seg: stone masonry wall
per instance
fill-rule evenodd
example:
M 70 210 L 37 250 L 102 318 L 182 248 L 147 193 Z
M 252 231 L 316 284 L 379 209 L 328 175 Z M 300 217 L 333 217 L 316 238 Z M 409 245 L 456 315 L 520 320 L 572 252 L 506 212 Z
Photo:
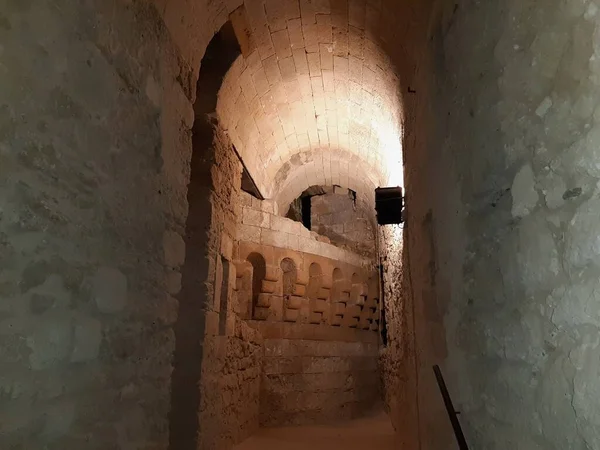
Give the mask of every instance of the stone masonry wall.
M 168 274 L 183 261 L 182 229 L 186 206 L 175 193 L 169 176 L 172 144 L 168 137 L 169 126 L 186 127 L 177 99 L 184 94 L 169 69 L 178 62 L 155 9 L 136 2 L 127 6 L 122 2 L 78 2 L 33 0 L 23 2 L 5 1 L 0 4 L 0 324 L 0 448 L 99 449 L 118 447 L 167 448 L 171 363 L 175 339 L 171 327 L 176 316 L 177 302 L 168 295 Z M 175 177 L 185 178 L 180 169 Z
M 364 256 L 374 258 L 376 254 L 375 230 L 373 228 L 374 211 L 363 204 L 358 204 L 355 198 L 348 189 L 336 186 L 329 187 L 324 195 L 318 195 L 311 197 L 311 229 L 328 238 L 335 245 Z
M 264 354 L 260 387 L 260 423 L 263 427 L 313 423 L 319 424 L 366 414 L 380 402 L 380 380 L 377 364 L 380 319 L 378 277 L 372 267 L 361 267 L 316 255 L 265 245 L 239 241 L 235 246 L 237 283 L 234 312 L 264 339 Z
M 379 406 L 381 402 L 380 378 L 377 369 L 378 342 L 350 342 L 326 340 L 278 339 L 267 339 L 265 343 L 265 350 L 263 372 L 263 382 L 261 388 L 261 425 L 266 426 L 285 426 L 307 424 L 324 424 L 352 418 L 364 416 Z
M 452 177 L 459 181 L 459 197 L 444 206 L 436 203 L 433 215 L 435 224 L 461 221 L 460 228 L 435 227 L 440 273 L 440 288 L 448 289 L 447 279 L 455 274 L 446 265 L 462 260 L 462 287 L 451 289 L 446 317 L 450 356 L 447 367 L 456 374 L 453 384 L 472 444 L 495 449 L 509 446 L 536 449 L 595 448 L 600 445 L 600 403 L 597 365 L 600 355 L 598 299 L 600 264 L 597 232 L 600 228 L 598 170 L 600 75 L 598 39 L 600 31 L 599 5 L 594 1 L 544 1 L 497 2 L 461 9 L 443 43 L 444 60 L 438 64 L 452 78 L 453 90 L 440 77 L 439 90 L 451 93 L 444 103 L 456 105 L 447 119 L 447 151 L 453 154 L 438 159 L 452 161 Z M 466 30 L 481 37 L 477 46 L 465 46 L 463 37 Z M 448 244 L 448 231 L 462 237 L 460 247 Z M 465 176 L 463 164 L 469 160 L 470 177 Z M 467 127 L 481 132 L 465 134 L 459 131 Z M 461 200 L 463 208 L 453 208 Z
M 194 380 L 172 379 L 180 303 L 181 267 L 194 248 L 186 248 L 187 193 L 190 174 L 194 98 L 200 59 L 185 59 L 158 15 L 165 9 L 142 2 L 82 2 L 33 0 L 24 2 L 4 2 L 0 8 L 0 116 L 0 179 L 0 355 L 0 424 L 0 447 L 64 449 L 167 448 L 171 434 L 171 448 L 194 445 L 200 430 L 200 448 L 218 448 L 243 439 L 258 426 L 258 401 L 254 413 L 247 401 L 258 394 L 261 347 L 259 335 L 229 314 L 226 328 L 221 327 L 221 306 L 230 304 L 228 297 L 219 302 L 223 268 L 230 259 L 236 220 L 233 216 L 240 168 L 223 135 L 209 183 L 222 189 L 211 194 L 207 234 L 207 281 L 195 307 L 200 319 L 194 326 L 202 349 L 191 361 L 200 367 Z M 182 444 L 177 433 L 169 432 L 169 420 L 179 388 L 197 403 L 182 425 L 194 437 Z M 213 33 L 228 18 L 219 11 L 203 13 L 205 38 L 194 41 L 195 48 L 202 52 Z M 200 377 L 205 380 L 198 395 Z M 235 281 L 234 268 L 228 274 Z
M 445 2 L 431 28 L 432 61 L 423 61 L 422 72 L 436 73 L 413 84 L 418 121 L 408 134 L 409 147 L 406 152 L 408 272 L 415 306 L 420 432 L 423 449 L 453 448 L 451 439 L 443 441 L 447 419 L 437 406 L 440 400 L 430 366 L 440 361 L 470 446 L 477 448 L 576 449 L 599 447 L 598 362 L 599 354 L 597 308 L 598 274 L 598 237 L 597 108 L 599 98 L 597 37 L 600 26 L 599 5 L 594 1 L 539 1 Z
M 209 250 L 203 257 L 206 261 L 207 273 L 197 272 L 193 275 L 207 288 L 206 304 L 202 305 L 206 325 L 200 328 L 204 333 L 196 337 L 202 341 L 201 355 L 187 355 L 188 359 L 201 357 L 202 366 L 200 380 L 200 401 L 198 412 L 199 449 L 213 449 L 228 448 L 252 435 L 259 427 L 259 391 L 263 349 L 261 335 L 249 327 L 236 312 L 235 305 L 237 298 L 236 288 L 235 239 L 240 200 L 241 166 L 226 135 L 217 127 L 215 131 L 214 162 L 211 166 L 212 187 L 210 197 L 212 216 L 208 233 Z M 190 329 L 199 329 L 196 323 L 186 323 Z M 194 207 L 190 203 L 190 218 Z M 194 168 L 192 164 L 192 182 L 194 178 Z M 201 300 L 199 295 L 193 301 Z M 188 248 L 189 253 L 195 248 Z
M 373 264 L 372 256 L 367 257 L 359 254 L 352 250 L 348 250 L 332 245 L 330 239 L 304 227 L 301 223 L 278 215 L 277 203 L 269 200 L 261 201 L 242 191 L 240 195 L 241 203 L 241 221 L 237 229 L 237 236 L 240 241 L 251 242 L 259 244 L 270 245 L 315 254 L 359 266 L 368 266 Z

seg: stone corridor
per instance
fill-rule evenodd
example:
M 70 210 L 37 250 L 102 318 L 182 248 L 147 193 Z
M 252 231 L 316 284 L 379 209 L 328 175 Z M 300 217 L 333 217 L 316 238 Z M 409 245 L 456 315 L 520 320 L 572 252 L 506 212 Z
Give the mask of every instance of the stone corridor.
M 431 367 L 441 367 L 471 449 L 600 450 L 600 0 L 0 0 L 0 449 L 12 450 L 249 450 L 253 448 L 378 448 L 451 450 L 457 443 Z M 385 207 L 381 189 L 401 187 L 403 206 Z

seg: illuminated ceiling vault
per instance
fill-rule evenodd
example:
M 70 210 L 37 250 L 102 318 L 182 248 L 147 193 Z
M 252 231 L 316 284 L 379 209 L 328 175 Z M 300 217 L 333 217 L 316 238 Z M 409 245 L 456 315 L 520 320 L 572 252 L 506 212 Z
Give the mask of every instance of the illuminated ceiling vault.
M 236 33 L 247 38 L 242 44 L 243 55 L 236 60 L 226 76 L 219 94 L 217 112 L 221 122 L 263 195 L 285 203 L 312 185 L 318 184 L 347 186 L 370 197 L 375 186 L 402 183 L 401 146 L 402 112 L 397 79 L 390 61 L 378 45 L 374 36 L 383 13 L 374 2 L 347 0 L 247 0 L 243 8 L 232 16 Z

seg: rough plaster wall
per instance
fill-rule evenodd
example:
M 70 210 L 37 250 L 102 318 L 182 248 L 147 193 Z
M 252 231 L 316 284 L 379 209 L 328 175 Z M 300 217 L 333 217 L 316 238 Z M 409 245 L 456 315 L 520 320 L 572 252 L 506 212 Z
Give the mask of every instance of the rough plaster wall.
M 329 238 L 334 245 L 345 248 L 362 255 L 374 258 L 376 253 L 375 232 L 371 221 L 374 215 L 367 205 L 357 203 L 348 189 L 343 188 L 337 187 L 329 187 L 324 195 L 319 195 L 311 197 L 311 230 Z
M 40 1 L 0 2 L 1 41 L 0 92 L 1 127 L 0 240 L 3 249 L 0 258 L 0 340 L 1 368 L 0 447 L 5 448 L 166 448 L 168 444 L 172 361 L 175 339 L 172 327 L 177 317 L 180 270 L 186 251 L 184 239 L 191 149 L 192 105 L 198 68 L 181 57 L 155 9 L 142 3 L 90 2 L 79 4 Z M 215 282 L 221 257 L 230 260 L 236 198 L 231 185 L 239 186 L 239 163 L 222 152 L 211 175 L 219 189 L 211 195 L 211 223 L 220 225 L 210 232 L 206 315 L 195 326 L 207 333 L 204 351 L 201 420 L 207 424 L 227 418 L 211 429 L 221 434 L 202 434 L 201 448 L 220 448 L 243 438 L 258 425 L 258 408 L 246 407 L 250 398 L 258 395 L 260 346 L 254 332 L 228 316 L 227 336 L 220 336 Z M 202 50 L 212 33 L 195 45 Z M 214 11 L 202 17 L 214 21 Z
M 432 411 L 436 389 L 429 371 L 432 363 L 445 361 L 443 368 L 471 446 L 478 448 L 583 449 L 599 447 L 598 361 L 600 349 L 596 309 L 598 284 L 598 172 L 596 168 L 598 83 L 597 42 L 599 25 L 598 4 L 591 1 L 542 1 L 479 2 L 463 1 L 443 9 L 441 24 L 432 31 L 431 72 L 436 74 L 435 80 L 426 76 L 417 90 L 422 130 L 429 128 L 429 137 L 416 137 L 406 152 L 408 200 L 408 244 L 416 321 L 419 403 L 423 448 L 446 448 L 432 432 L 446 420 Z M 440 335 L 441 316 L 445 327 L 445 337 Z M 415 147 L 426 151 L 409 153 Z
M 265 343 L 265 349 L 260 409 L 262 426 L 278 426 L 308 424 L 324 424 L 345 419 L 364 416 L 380 404 L 380 387 L 377 369 L 377 345 L 372 343 L 281 339 L 267 339 Z
M 166 448 L 167 442 L 171 361 L 174 338 L 170 327 L 177 305 L 167 296 L 166 267 L 180 264 L 180 237 L 168 231 L 178 226 L 175 212 L 183 209 L 172 196 L 165 174 L 167 156 L 161 152 L 161 79 L 171 89 L 169 74 L 160 71 L 159 59 L 167 64 L 174 59 L 153 9 L 137 4 L 124 7 L 123 3 L 47 1 L 0 1 L 0 173 L 0 240 L 2 248 L 0 259 L 0 399 L 0 448 L 94 448 L 125 447 Z M 171 251 L 163 253 L 163 242 L 174 245 Z M 173 119 L 182 122 L 174 110 Z

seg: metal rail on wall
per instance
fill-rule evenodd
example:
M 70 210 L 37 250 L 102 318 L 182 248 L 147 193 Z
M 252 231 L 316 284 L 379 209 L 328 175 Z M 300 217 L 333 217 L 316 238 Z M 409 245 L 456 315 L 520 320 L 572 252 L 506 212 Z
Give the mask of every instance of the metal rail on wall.
M 458 418 L 459 413 L 455 410 L 449 393 L 447 388 L 440 368 L 438 365 L 434 365 L 433 368 L 438 385 L 454 432 L 458 445 L 460 450 L 468 450 L 468 446 Z

